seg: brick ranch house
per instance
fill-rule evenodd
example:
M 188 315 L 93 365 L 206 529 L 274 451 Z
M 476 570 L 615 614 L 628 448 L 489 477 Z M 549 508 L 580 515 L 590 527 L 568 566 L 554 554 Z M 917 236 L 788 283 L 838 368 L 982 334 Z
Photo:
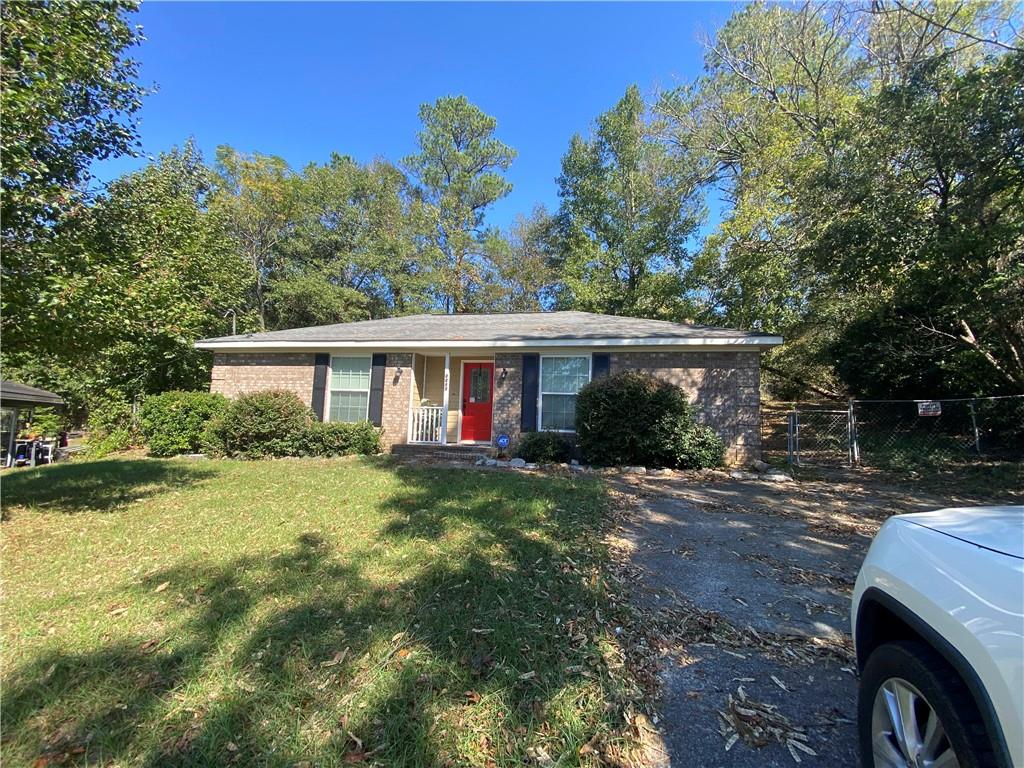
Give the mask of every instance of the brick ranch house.
M 383 428 L 384 444 L 493 445 L 499 435 L 507 435 L 513 444 L 523 432 L 541 430 L 573 433 L 576 392 L 591 379 L 624 370 L 640 370 L 679 385 L 690 395 L 698 419 L 714 428 L 725 442 L 729 463 L 742 463 L 760 457 L 760 353 L 782 343 L 782 337 L 713 327 L 568 311 L 564 312 L 411 316 L 207 339 L 195 343 L 197 348 L 214 352 L 211 391 L 230 396 L 266 389 L 289 389 L 310 405 L 318 418 L 334 421 L 368 421 Z

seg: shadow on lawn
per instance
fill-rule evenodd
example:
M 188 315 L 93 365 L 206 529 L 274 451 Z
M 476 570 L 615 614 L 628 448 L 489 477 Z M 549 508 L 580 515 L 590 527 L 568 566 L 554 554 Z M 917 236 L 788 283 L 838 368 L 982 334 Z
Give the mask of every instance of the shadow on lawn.
M 204 480 L 214 475 L 215 471 L 208 467 L 179 461 L 106 459 L 95 461 L 63 463 L 9 472 L 3 476 L 3 503 L 5 507 L 21 506 L 72 513 L 87 511 L 111 511 L 137 500 L 176 488 Z
M 289 550 L 270 556 L 243 556 L 213 567 L 190 561 L 124 588 L 134 601 L 161 601 L 168 615 L 163 636 L 115 643 L 82 655 L 55 650 L 9 675 L 3 690 L 3 741 L 76 763 L 124 759 L 144 765 L 302 764 L 349 765 L 365 759 L 389 765 L 523 764 L 529 746 L 544 746 L 556 760 L 561 753 L 578 762 L 579 749 L 597 734 L 610 732 L 612 691 L 596 640 L 603 635 L 595 614 L 604 607 L 599 581 L 589 575 L 603 505 L 598 490 L 573 492 L 568 481 L 452 470 L 397 469 L 398 490 L 380 503 L 392 516 L 377 544 L 343 560 L 319 533 L 303 533 Z M 518 506 L 508 502 L 509 494 L 531 501 Z M 210 689 L 206 697 L 194 694 L 198 685 Z

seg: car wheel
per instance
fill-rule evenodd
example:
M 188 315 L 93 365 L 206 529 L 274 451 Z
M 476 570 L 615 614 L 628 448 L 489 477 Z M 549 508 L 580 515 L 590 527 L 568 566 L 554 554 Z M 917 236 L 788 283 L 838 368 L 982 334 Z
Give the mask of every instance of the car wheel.
M 901 641 L 882 645 L 869 656 L 861 677 L 858 701 L 858 720 L 861 763 L 864 768 L 988 768 L 996 763 L 982 720 L 963 681 L 938 653 L 926 645 L 917 642 Z

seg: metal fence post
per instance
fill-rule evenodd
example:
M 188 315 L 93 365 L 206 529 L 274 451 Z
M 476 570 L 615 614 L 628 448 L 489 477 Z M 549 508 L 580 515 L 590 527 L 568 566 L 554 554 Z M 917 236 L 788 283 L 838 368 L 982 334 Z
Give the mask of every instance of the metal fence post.
M 975 449 L 978 454 L 981 455 L 980 440 L 980 436 L 976 418 L 974 400 L 969 400 L 968 406 L 971 419 L 973 432 Z
M 798 467 L 800 464 L 800 432 L 799 411 L 795 408 L 793 413 L 794 429 L 793 435 L 794 435 L 794 462 Z
M 860 458 L 858 432 L 858 428 L 856 416 L 855 400 L 849 399 L 849 428 L 850 448 L 851 466 L 858 466 L 860 463 Z
M 787 464 L 794 465 L 794 411 L 787 412 Z

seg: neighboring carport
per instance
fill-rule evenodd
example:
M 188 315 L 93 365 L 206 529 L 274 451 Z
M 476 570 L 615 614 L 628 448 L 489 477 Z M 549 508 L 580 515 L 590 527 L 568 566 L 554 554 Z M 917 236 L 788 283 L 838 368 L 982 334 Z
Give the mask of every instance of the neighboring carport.
M 32 411 L 37 407 L 64 407 L 64 401 L 59 394 L 13 381 L 0 380 L 0 412 L 2 412 L 2 436 L 0 442 L 5 452 L 3 466 L 9 466 L 13 461 L 20 414 L 24 411 Z

